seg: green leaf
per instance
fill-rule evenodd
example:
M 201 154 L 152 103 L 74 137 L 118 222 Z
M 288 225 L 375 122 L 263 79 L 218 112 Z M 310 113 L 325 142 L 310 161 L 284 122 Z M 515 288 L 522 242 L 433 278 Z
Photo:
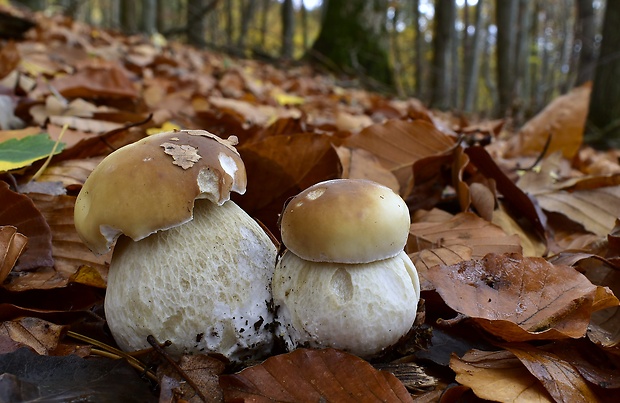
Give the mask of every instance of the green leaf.
M 44 132 L 39 134 L 25 137 L 21 139 L 10 139 L 0 143 L 0 172 L 7 171 L 27 166 L 40 159 L 48 157 L 54 148 L 55 142 Z M 65 145 L 64 143 L 59 143 L 53 154 L 57 154 L 61 152 Z

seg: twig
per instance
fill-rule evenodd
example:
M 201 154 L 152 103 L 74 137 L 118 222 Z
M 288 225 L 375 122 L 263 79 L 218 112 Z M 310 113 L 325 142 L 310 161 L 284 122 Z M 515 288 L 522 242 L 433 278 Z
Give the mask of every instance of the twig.
M 143 373 L 149 378 L 154 381 L 157 381 L 156 374 L 149 370 L 146 365 L 136 358 L 129 354 L 106 344 L 99 341 L 72 331 L 68 331 L 67 335 L 73 338 L 93 345 L 100 348 L 102 350 L 96 349 L 91 349 L 95 353 L 107 357 L 117 359 L 124 358 L 130 365 Z
M 185 372 L 165 351 L 161 346 L 157 340 L 152 334 L 147 337 L 147 342 L 153 347 L 155 351 L 163 357 L 181 376 L 194 390 L 201 399 L 206 402 L 207 399 L 200 389 L 195 383 Z

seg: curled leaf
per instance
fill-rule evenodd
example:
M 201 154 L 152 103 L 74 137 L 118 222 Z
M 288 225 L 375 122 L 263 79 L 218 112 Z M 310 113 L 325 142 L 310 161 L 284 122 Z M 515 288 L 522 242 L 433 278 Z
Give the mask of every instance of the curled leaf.
M 579 338 L 585 335 L 593 311 L 603 308 L 599 301 L 606 300 L 606 306 L 618 305 L 618 299 L 606 299 L 606 292 L 601 293 L 585 276 L 568 266 L 556 266 L 541 258 L 525 258 L 517 254 L 504 255 L 490 254 L 479 260 L 473 260 L 450 266 L 441 266 L 428 272 L 427 276 L 446 303 L 453 309 L 471 318 L 487 331 L 508 341 L 519 341 L 562 338 Z

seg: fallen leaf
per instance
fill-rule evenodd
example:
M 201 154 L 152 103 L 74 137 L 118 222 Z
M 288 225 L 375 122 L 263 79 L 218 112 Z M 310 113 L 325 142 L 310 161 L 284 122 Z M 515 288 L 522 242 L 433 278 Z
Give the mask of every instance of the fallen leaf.
M 383 166 L 392 172 L 399 180 L 401 188 L 406 188 L 412 174 L 410 169 L 414 162 L 422 158 L 444 153 L 453 147 L 456 139 L 441 132 L 433 125 L 424 121 L 415 121 L 411 122 L 393 119 L 381 124 L 372 125 L 349 137 L 343 144 L 348 147 L 355 147 L 364 149 L 376 155 Z
M 369 363 L 355 356 L 333 349 L 316 350 L 298 349 L 293 352 L 268 358 L 263 363 L 246 369 L 235 375 L 224 375 L 220 377 L 220 383 L 223 389 L 226 402 L 246 400 L 251 401 L 281 401 L 310 402 L 323 401 L 346 402 L 374 401 L 393 402 L 412 402 L 413 400 L 403 385 L 391 373 L 374 369 Z
M 366 179 L 376 182 L 392 189 L 395 193 L 399 193 L 400 186 L 396 177 L 379 163 L 378 158 L 373 154 L 365 150 L 357 148 L 340 147 L 335 147 L 337 152 L 343 169 L 342 179 Z
M 0 335 L 8 337 L 20 344 L 31 348 L 39 354 L 44 355 L 49 355 L 55 350 L 58 345 L 60 336 L 65 327 L 35 318 L 22 318 L 14 321 L 7 321 L 0 323 Z
M 54 262 L 52 255 L 52 236 L 50 228 L 47 222 L 40 212 L 30 199 L 26 196 L 12 191 L 6 182 L 0 181 L 0 198 L 3 202 L 0 206 L 0 225 L 12 225 L 22 234 L 28 238 L 28 245 L 15 266 L 14 271 L 23 271 L 52 266 Z
M 411 224 L 406 249 L 408 253 L 413 253 L 421 250 L 442 247 L 466 246 L 472 249 L 471 255 L 474 258 L 480 258 L 488 253 L 494 252 L 501 253 L 521 253 L 519 238 L 515 235 L 507 235 L 502 229 L 472 213 L 460 213 L 443 221 L 422 222 L 418 221 Z
M 525 344 L 513 344 L 503 346 L 515 355 L 529 371 L 533 375 L 541 382 L 555 401 L 563 402 L 588 403 L 598 402 L 599 399 L 576 369 L 570 363 L 563 360 L 553 353 L 547 352 Z
M 585 336 L 593 310 L 604 308 L 598 305 L 597 288 L 583 275 L 570 267 L 553 265 L 541 258 L 525 258 L 517 254 L 490 254 L 479 260 L 473 260 L 450 266 L 440 266 L 430 271 L 427 276 L 443 299 L 452 309 L 470 318 L 477 324 L 494 335 L 508 341 L 521 341 L 547 339 L 576 338 Z M 619 304 L 618 299 L 607 300 L 607 306 L 615 306 Z
M 56 142 L 51 140 L 48 134 L 41 134 L 33 135 L 19 139 L 10 139 L 0 143 L 0 171 L 8 171 L 28 166 L 38 160 L 48 157 L 53 150 L 55 155 L 59 153 L 64 149 L 64 143 L 59 143 L 55 150 L 54 149 Z
M 28 238 L 18 232 L 16 227 L 7 225 L 8 226 L 0 226 L 0 284 L 4 282 L 9 273 L 13 268 L 17 260 L 22 253 L 28 242 Z
M 341 174 L 340 162 L 337 154 L 333 147 L 329 136 L 309 133 L 269 137 L 255 143 L 243 144 L 237 148 L 245 164 L 249 185 L 246 192 L 243 196 L 232 195 L 232 199 L 251 215 L 267 226 L 272 233 L 279 234 L 276 222 L 286 200 L 313 184 L 326 180 L 339 178 Z
M 50 81 L 49 85 L 54 88 L 65 97 L 70 98 L 134 99 L 138 97 L 138 93 L 129 77 L 128 73 L 118 62 L 97 60 L 90 61 L 79 67 L 77 72 L 74 74 L 57 77 Z
M 192 387 L 179 373 L 175 368 L 168 364 L 160 365 L 157 370 L 157 375 L 160 382 L 165 377 L 177 381 L 178 386 L 169 392 L 171 395 L 175 393 L 180 395 L 184 401 L 191 403 L 197 403 L 222 402 L 224 398 L 223 393 L 219 383 L 219 375 L 223 373 L 225 369 L 225 364 L 222 360 L 206 355 L 201 354 L 197 355 L 188 355 L 182 356 L 178 363 L 178 367 L 183 370 L 184 374 L 190 379 L 199 390 L 199 395 Z M 175 385 L 168 380 L 164 385 Z M 204 402 L 201 395 L 208 399 Z M 167 393 L 165 390 L 161 393 Z
M 461 359 L 454 355 L 450 361 L 450 366 L 456 374 L 456 381 L 471 388 L 477 396 L 483 399 L 502 402 L 526 403 L 537 402 L 550 402 L 554 401 L 541 384 L 510 351 L 490 351 L 470 350 Z
M 507 156 L 540 154 L 543 150 L 546 141 L 551 135 L 551 140 L 547 150 L 547 155 L 560 150 L 566 159 L 572 159 L 578 151 L 583 141 L 583 133 L 588 110 L 591 88 L 590 82 L 574 89 L 567 94 L 557 97 L 538 114 L 524 125 L 511 143 Z
M 65 287 L 81 268 L 86 266 L 98 273 L 99 280 L 106 281 L 109 264 L 111 257 L 111 252 L 99 256 L 92 253 L 82 241 L 75 230 L 73 211 L 76 197 L 72 196 L 54 196 L 34 193 L 28 195 L 44 217 L 52 232 L 52 254 L 54 261 L 52 267 L 47 270 L 40 269 L 12 279 L 3 287 L 12 290 L 19 290 L 37 288 Z M 98 280 L 92 284 L 100 284 Z

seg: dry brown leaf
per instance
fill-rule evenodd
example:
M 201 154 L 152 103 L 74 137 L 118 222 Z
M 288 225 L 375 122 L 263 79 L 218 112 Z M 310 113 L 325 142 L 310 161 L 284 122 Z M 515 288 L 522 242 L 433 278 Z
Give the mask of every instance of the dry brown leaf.
M 52 266 L 54 262 L 52 255 L 52 245 L 51 241 L 52 237 L 50 227 L 41 213 L 33 203 L 27 196 L 12 191 L 6 182 L 0 181 L 0 198 L 3 202 L 0 205 L 0 225 L 11 225 L 17 228 L 19 232 L 28 238 L 28 245 L 15 266 L 14 271 L 23 271 L 35 269 L 41 267 Z
M 587 383 L 580 374 L 578 370 L 569 363 L 561 359 L 555 354 L 541 350 L 526 344 L 513 344 L 503 346 L 515 355 L 529 371 L 534 376 L 540 381 L 554 399 L 559 402 L 584 403 L 594 403 L 600 401 Z
M 52 237 L 52 248 L 54 263 L 52 268 L 41 268 L 18 277 L 12 278 L 3 287 L 13 291 L 19 291 L 31 289 L 46 289 L 66 286 L 76 274 L 81 267 L 85 266 L 97 272 L 104 282 L 107 278 L 107 272 L 111 256 L 111 252 L 101 256 L 94 255 L 83 243 L 76 232 L 73 221 L 73 211 L 76 197 L 70 196 L 55 196 L 33 193 L 28 195 L 45 218 L 51 229 Z M 92 276 L 93 280 L 84 280 L 91 285 L 102 284 Z
M 186 355 L 181 357 L 178 365 L 199 390 L 198 394 L 193 388 L 179 373 L 175 368 L 168 364 L 160 365 L 157 370 L 157 374 L 162 389 L 161 396 L 176 396 L 178 398 L 170 401 L 178 401 L 179 398 L 190 403 L 197 403 L 222 402 L 224 397 L 222 390 L 219 385 L 219 375 L 223 373 L 225 369 L 225 363 L 218 359 L 207 355 Z M 206 401 L 201 398 L 201 395 L 207 399 Z M 160 398 L 160 402 L 166 401 Z
M 524 125 L 517 136 L 513 138 L 507 156 L 530 155 L 539 155 L 543 150 L 546 141 L 550 135 L 551 139 L 548 149 L 547 155 L 559 150 L 569 160 L 575 156 L 583 142 L 583 132 L 588 111 L 591 84 L 586 84 L 574 89 L 570 92 L 555 99 L 538 114 Z
M 12 321 L 8 321 L 0 323 L 0 336 L 4 336 L 9 338 L 22 345 L 27 346 L 33 349 L 38 353 L 42 355 L 49 355 L 57 348 L 60 335 L 65 327 L 35 318 L 23 318 Z
M 440 266 L 430 270 L 427 276 L 443 299 L 451 308 L 469 318 L 492 334 L 508 341 L 521 341 L 545 339 L 579 338 L 585 335 L 593 311 L 605 307 L 616 306 L 620 303 L 609 291 L 599 294 L 598 289 L 585 276 L 568 266 L 556 266 L 541 258 L 525 258 L 517 254 L 504 255 L 490 254 L 479 260 L 468 261 L 452 266 Z
M 344 146 L 362 148 L 376 155 L 383 166 L 392 172 L 399 180 L 401 188 L 406 188 L 411 177 L 411 166 L 419 159 L 443 153 L 453 147 L 456 139 L 443 133 L 430 123 L 423 121 L 415 121 L 411 122 L 400 120 L 390 120 L 385 123 L 372 125 L 349 137 L 345 142 Z
M 75 74 L 58 77 L 50 81 L 49 85 L 54 88 L 65 97 L 70 98 L 83 98 L 134 99 L 138 97 L 138 93 L 129 77 L 128 72 L 117 62 L 97 60 L 92 60 L 81 66 Z
M 585 190 L 577 190 L 572 192 L 562 191 L 537 195 L 536 198 L 543 209 L 549 211 L 563 214 L 571 220 L 581 224 L 587 230 L 599 236 L 605 236 L 610 232 L 616 219 L 620 216 L 620 186 L 612 186 L 597 189 Z
M 249 187 L 243 196 L 233 195 L 233 200 L 251 215 L 257 218 L 268 227 L 272 233 L 279 234 L 276 223 L 278 215 L 282 210 L 285 201 L 307 187 L 324 180 L 339 178 L 342 173 L 338 156 L 331 144 L 331 136 L 309 133 L 269 137 L 255 143 L 243 144 L 237 148 L 246 166 Z
M 606 354 L 606 351 L 589 342 L 585 339 L 579 340 L 567 340 L 556 342 L 548 346 L 544 346 L 543 349 L 558 356 L 564 361 L 569 363 L 578 370 L 582 377 L 592 384 L 604 389 L 609 389 L 617 391 L 620 387 L 620 362 L 615 357 Z
M 235 375 L 225 375 L 220 377 L 220 383 L 223 389 L 226 402 L 241 401 L 273 401 L 306 402 L 328 401 L 357 403 L 362 401 L 407 402 L 413 401 L 406 389 L 391 373 L 374 369 L 369 363 L 355 356 L 333 349 L 316 350 L 298 349 L 290 353 L 272 357 L 260 364 L 246 369 Z
M 444 247 L 422 250 L 418 252 L 409 254 L 409 255 L 417 270 L 419 277 L 421 290 L 430 290 L 434 289 L 432 282 L 427 279 L 427 274 L 430 269 L 438 265 L 444 265 L 448 266 L 472 259 L 472 248 L 462 245 L 456 245 L 449 247 Z
M 0 49 L 0 80 L 6 76 L 18 66 L 20 61 L 20 56 L 18 48 L 13 40 L 3 43 L 3 45 Z
M 522 364 L 513 354 L 507 351 L 489 351 L 471 350 L 461 358 L 453 355 L 449 365 L 456 374 L 456 381 L 471 388 L 478 397 L 492 401 L 520 403 L 546 402 L 550 403 L 554 401 L 541 384 Z
M 506 234 L 518 236 L 523 250 L 522 254 L 525 256 L 544 256 L 547 250 L 547 245 L 537 236 L 530 231 L 524 230 L 520 224 L 510 215 L 506 211 L 503 203 L 499 203 L 498 208 L 493 211 L 493 213 L 491 222 L 503 229 Z
M 424 222 L 416 221 L 411 226 L 406 248 L 408 253 L 413 253 L 425 249 L 431 249 L 441 247 L 453 247 L 459 245 L 470 247 L 472 251 L 472 258 L 480 258 L 488 253 L 521 253 L 521 248 L 518 236 L 514 235 L 507 235 L 502 229 L 472 213 L 460 213 L 444 221 L 438 221 Z
M 373 154 L 365 150 L 357 148 L 350 148 L 342 146 L 340 147 L 335 147 L 343 169 L 342 178 L 351 179 L 365 179 L 374 181 L 388 187 L 398 194 L 400 187 L 398 181 L 394 175 L 380 164 L 377 157 Z
M 77 190 L 82 186 L 86 179 L 94 169 L 101 161 L 104 157 L 93 157 L 95 158 L 81 159 L 72 159 L 53 164 L 44 170 L 37 180 L 41 182 L 61 182 L 64 188 Z
M 28 238 L 22 234 L 18 232 L 16 227 L 8 225 L 4 226 L 0 226 L 0 284 L 2 284 L 14 266 L 17 260 L 22 253 L 28 242 Z

